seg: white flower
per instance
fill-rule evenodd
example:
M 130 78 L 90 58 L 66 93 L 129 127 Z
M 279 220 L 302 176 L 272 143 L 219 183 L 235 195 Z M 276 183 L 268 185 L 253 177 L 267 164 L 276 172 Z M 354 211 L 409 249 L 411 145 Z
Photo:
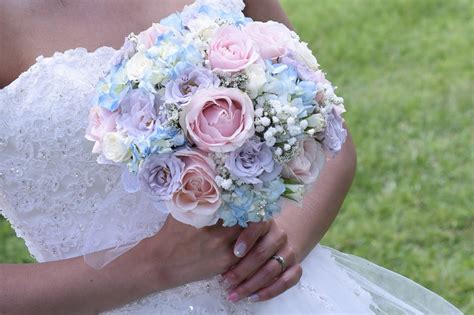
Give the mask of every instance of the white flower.
M 266 82 L 266 75 L 264 66 L 260 64 L 252 64 L 246 68 L 245 72 L 248 78 L 247 86 L 247 90 L 248 94 L 252 99 L 257 97 L 262 91 L 263 87 Z
M 295 54 L 296 60 L 304 64 L 310 68 L 312 70 L 316 71 L 319 69 L 319 65 L 311 50 L 308 48 L 308 44 L 304 42 L 294 41 L 293 40 L 292 47 L 293 45 L 292 50 L 293 50 Z
M 232 179 L 227 179 L 223 180 L 221 184 L 223 185 L 221 187 L 226 190 L 230 190 L 232 188 L 233 184 L 233 183 Z
M 276 142 L 276 138 L 274 137 L 268 137 L 270 138 L 266 139 L 266 141 L 265 141 L 267 146 L 269 147 L 273 147 L 274 146 Z
M 105 158 L 114 162 L 118 163 L 128 161 L 131 157 L 131 153 L 130 148 L 131 140 L 123 136 L 117 132 L 109 132 L 104 136 L 102 146 L 102 152 Z
M 285 197 L 291 200 L 297 201 L 301 201 L 303 197 L 304 193 L 304 185 L 298 184 L 287 184 L 289 183 L 285 184 L 286 190 L 283 195 Z
M 219 27 L 215 20 L 206 15 L 202 14 L 193 19 L 189 20 L 186 26 L 187 26 L 193 35 L 196 35 L 205 42 L 209 42 L 212 38 Z
M 314 114 L 307 118 L 308 126 L 315 129 L 314 132 L 320 132 L 324 130 L 325 125 L 325 121 L 324 116 L 320 113 L 316 114 Z
M 151 69 L 153 65 L 153 61 L 147 58 L 144 52 L 138 52 L 128 61 L 126 65 L 126 69 L 127 75 L 130 80 L 138 80 L 142 79 L 147 72 Z
M 258 117 L 262 117 L 263 115 L 263 108 L 258 108 L 256 109 L 255 110 L 255 116 Z
M 300 121 L 300 126 L 303 130 L 307 128 L 308 126 L 308 122 L 307 120 L 304 120 Z
M 270 125 L 271 123 L 270 119 L 267 117 L 263 117 L 260 119 L 260 123 L 264 126 L 266 127 Z
M 256 126 L 256 132 L 263 132 L 265 129 L 265 127 L 261 126 Z
M 291 136 L 296 136 L 301 134 L 302 132 L 301 128 L 298 126 L 290 126 L 289 125 L 288 130 Z
M 148 55 L 153 56 L 153 58 L 160 57 L 158 58 L 165 59 L 165 60 L 169 57 L 174 54 L 178 51 L 180 47 L 175 43 L 171 41 L 163 40 L 165 41 L 161 41 L 159 45 L 156 45 L 147 50 Z

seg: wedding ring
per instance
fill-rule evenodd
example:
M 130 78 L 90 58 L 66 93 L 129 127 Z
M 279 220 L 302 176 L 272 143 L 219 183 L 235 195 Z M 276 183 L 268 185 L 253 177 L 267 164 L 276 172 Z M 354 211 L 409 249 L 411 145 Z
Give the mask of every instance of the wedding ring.
M 285 259 L 281 256 L 277 255 L 272 256 L 272 259 L 275 259 L 281 266 L 282 271 L 281 272 L 283 273 L 285 271 L 287 266 L 286 263 Z

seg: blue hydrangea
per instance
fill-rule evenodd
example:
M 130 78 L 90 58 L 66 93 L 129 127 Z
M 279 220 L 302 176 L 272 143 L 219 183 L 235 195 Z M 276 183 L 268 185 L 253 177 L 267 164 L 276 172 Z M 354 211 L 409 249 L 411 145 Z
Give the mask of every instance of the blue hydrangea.
M 270 220 L 276 214 L 280 212 L 281 208 L 279 202 L 281 196 L 285 190 L 285 186 L 280 179 L 277 179 L 259 186 L 258 190 L 255 186 L 249 185 L 245 185 L 237 186 L 232 193 L 227 192 L 222 194 L 223 203 L 220 209 L 220 216 L 224 222 L 224 226 L 233 226 L 237 224 L 243 227 L 247 226 L 249 222 L 257 222 Z
M 280 96 L 288 97 L 289 94 L 293 94 L 295 90 L 298 78 L 296 70 L 292 67 L 285 64 L 272 64 L 270 60 L 265 61 L 266 69 L 266 74 L 267 82 L 264 87 L 264 92 Z
M 182 32 L 184 29 L 183 23 L 182 22 L 181 15 L 178 13 L 174 13 L 160 20 L 160 24 L 164 26 L 167 26 L 178 31 Z
M 117 110 L 120 102 L 123 98 L 128 92 L 131 88 L 130 82 L 128 80 L 125 72 L 125 68 L 123 64 L 125 60 L 121 63 L 112 67 L 109 74 L 104 78 L 101 79 L 97 85 L 97 92 L 96 99 L 94 100 L 96 104 L 105 109 L 112 112 Z

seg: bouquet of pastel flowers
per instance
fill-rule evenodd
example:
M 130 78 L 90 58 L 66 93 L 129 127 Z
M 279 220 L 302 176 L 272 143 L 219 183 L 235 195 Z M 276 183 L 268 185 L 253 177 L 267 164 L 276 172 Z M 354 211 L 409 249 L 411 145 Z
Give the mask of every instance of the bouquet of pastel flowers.
M 315 182 L 325 160 L 339 151 L 346 137 L 341 114 L 345 111 L 342 98 L 335 95 L 333 86 L 325 77 L 311 51 L 298 35 L 282 24 L 275 22 L 257 22 L 226 8 L 201 4 L 171 15 L 138 35 L 130 34 L 112 61 L 108 70 L 97 84 L 97 95 L 90 113 L 86 138 L 94 142 L 93 153 L 99 154 L 98 163 L 122 165 L 122 180 L 125 191 L 132 193 L 143 192 L 159 210 L 168 212 L 179 221 L 199 227 L 215 224 L 220 218 L 225 226 L 241 225 L 271 219 L 280 209 L 281 198 L 301 201 L 306 186 Z

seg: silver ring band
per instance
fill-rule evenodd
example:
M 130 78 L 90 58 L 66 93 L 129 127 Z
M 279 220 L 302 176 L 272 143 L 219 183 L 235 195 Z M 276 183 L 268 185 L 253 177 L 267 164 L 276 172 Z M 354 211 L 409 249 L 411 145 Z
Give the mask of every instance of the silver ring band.
M 282 274 L 286 269 L 287 265 L 285 260 L 282 256 L 276 255 L 275 255 L 271 257 L 273 258 L 271 259 L 275 259 L 281 266 L 282 272 L 281 270 Z

